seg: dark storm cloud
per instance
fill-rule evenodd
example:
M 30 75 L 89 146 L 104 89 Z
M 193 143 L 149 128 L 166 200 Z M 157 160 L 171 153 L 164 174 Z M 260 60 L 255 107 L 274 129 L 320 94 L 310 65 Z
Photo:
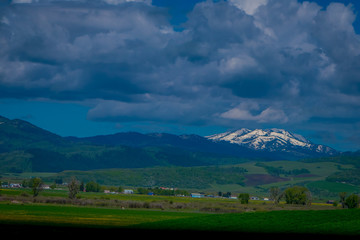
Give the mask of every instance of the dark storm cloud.
M 266 123 L 302 123 L 317 118 L 348 118 L 355 122 L 360 122 L 359 106 L 360 78 L 360 46 L 359 37 L 352 26 L 356 16 L 351 6 L 335 3 L 323 7 L 310 2 L 258 0 L 254 1 L 207 1 L 197 4 L 189 14 L 180 31 L 175 31 L 170 22 L 171 18 L 165 8 L 153 6 L 150 1 L 101 0 L 95 1 L 84 1 L 18 0 L 1 7 L 0 16 L 0 95 L 4 97 L 25 98 L 47 98 L 55 100 L 72 100 L 86 103 L 93 107 L 89 114 L 90 119 L 119 121 L 146 120 L 191 124 L 217 123 L 232 126 L 245 122 Z

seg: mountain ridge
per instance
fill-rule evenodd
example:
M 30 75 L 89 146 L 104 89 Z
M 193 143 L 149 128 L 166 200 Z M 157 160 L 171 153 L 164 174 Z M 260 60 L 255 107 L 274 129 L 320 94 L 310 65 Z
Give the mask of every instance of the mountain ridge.
M 67 170 L 86 170 L 108 168 L 134 168 L 164 166 L 201 166 L 235 164 L 247 161 L 297 160 L 308 158 L 330 156 L 327 154 L 310 151 L 303 151 L 295 148 L 290 151 L 261 151 L 225 141 L 216 141 L 194 134 L 177 135 L 168 133 L 152 133 L 146 134 L 135 132 L 122 132 L 113 134 L 79 138 L 80 137 L 62 137 L 49 131 L 40 128 L 26 121 L 17 119 L 11 120 L 0 116 L 0 171 L 12 171 L 16 172 L 27 171 L 57 172 Z
M 271 152 L 278 151 L 284 152 L 295 151 L 305 151 L 317 153 L 327 155 L 335 155 L 339 153 L 339 151 L 325 145 L 312 143 L 312 142 L 299 134 L 293 133 L 283 129 L 275 128 L 263 129 L 259 129 L 251 130 L 246 128 L 242 128 L 237 130 L 229 131 L 222 133 L 206 136 L 206 138 L 216 142 L 220 142 L 223 141 L 247 147 L 251 149 Z

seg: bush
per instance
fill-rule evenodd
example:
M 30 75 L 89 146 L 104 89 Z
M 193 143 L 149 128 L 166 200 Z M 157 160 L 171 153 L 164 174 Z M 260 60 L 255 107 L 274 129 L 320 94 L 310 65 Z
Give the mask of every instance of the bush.
M 287 204 L 294 204 L 307 205 L 311 204 L 311 194 L 309 190 L 307 188 L 299 186 L 293 186 L 295 187 L 291 187 L 285 190 L 284 193 L 285 200 Z
M 100 192 L 101 186 L 97 183 L 92 181 L 86 184 L 86 192 Z
M 350 196 L 346 198 L 345 203 L 345 205 L 349 208 L 358 208 L 359 204 L 359 196 L 355 194 L 351 194 Z
M 248 193 L 240 193 L 238 197 L 242 205 L 243 204 L 248 204 L 249 200 L 250 197 Z

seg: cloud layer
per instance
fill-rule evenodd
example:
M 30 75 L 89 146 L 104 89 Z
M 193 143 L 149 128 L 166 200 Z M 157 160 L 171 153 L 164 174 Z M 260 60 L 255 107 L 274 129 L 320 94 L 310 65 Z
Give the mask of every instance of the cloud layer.
M 151 1 L 107 0 L 87 1 L 15 0 L 0 7 L 0 96 L 4 98 L 43 98 L 52 100 L 81 102 L 92 107 L 88 115 L 90 119 L 102 121 L 151 121 L 195 125 L 215 124 L 232 127 L 244 126 L 244 124 L 281 124 L 311 126 L 321 131 L 338 123 L 351 135 L 360 123 L 360 39 L 353 26 L 356 16 L 351 6 L 335 3 L 323 7 L 311 2 L 261 0 L 253 1 L 230 0 L 226 1 L 206 1 L 196 4 L 181 27 L 181 31 L 176 31 L 170 22 L 171 17 L 165 8 L 152 5 Z

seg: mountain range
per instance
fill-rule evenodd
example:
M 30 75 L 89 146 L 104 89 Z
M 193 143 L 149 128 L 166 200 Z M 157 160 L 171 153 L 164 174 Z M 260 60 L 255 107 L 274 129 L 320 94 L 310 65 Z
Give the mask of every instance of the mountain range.
M 155 133 L 145 134 L 134 132 L 123 132 L 114 134 L 89 137 L 63 137 L 40 128 L 26 121 L 17 119 L 11 120 L 0 116 L 0 172 L 10 171 L 15 172 L 30 171 L 57 172 L 67 170 L 84 170 L 108 168 L 138 168 L 160 166 L 203 166 L 229 164 L 235 164 L 250 160 L 260 160 L 264 161 L 279 160 L 296 160 L 307 158 L 334 156 L 341 153 L 329 147 L 313 143 L 301 136 L 281 129 L 250 130 L 245 128 L 240 130 L 222 133 L 204 137 L 195 134 L 177 135 L 166 133 Z

